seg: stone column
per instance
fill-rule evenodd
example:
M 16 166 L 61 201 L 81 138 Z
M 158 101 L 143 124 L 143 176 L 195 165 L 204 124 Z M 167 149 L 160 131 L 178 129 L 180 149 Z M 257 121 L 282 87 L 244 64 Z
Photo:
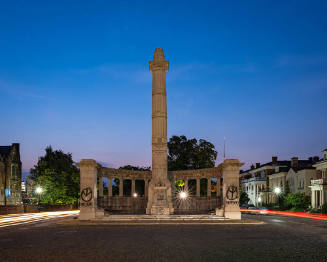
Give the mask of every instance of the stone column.
M 96 218 L 97 206 L 97 177 L 98 169 L 100 166 L 95 160 L 91 159 L 83 159 L 76 165 L 80 167 L 80 207 L 79 220 L 88 220 Z
M 185 178 L 184 181 L 184 191 L 187 192 L 188 192 L 188 178 Z
M 168 180 L 167 161 L 167 112 L 166 89 L 166 72 L 168 72 L 169 62 L 165 60 L 164 53 L 162 48 L 156 48 L 154 53 L 153 60 L 149 62 L 150 71 L 152 72 L 152 177 L 149 186 L 149 194 L 146 212 L 147 214 L 160 215 L 168 215 L 174 212 L 172 201 L 172 190 L 170 181 Z
M 207 197 L 211 197 L 211 178 L 207 178 Z
M 216 196 L 219 197 L 220 195 L 220 187 L 221 189 L 220 181 L 220 177 L 217 177 L 216 190 Z
M 240 163 L 238 159 L 227 159 L 222 163 L 223 183 L 223 196 L 224 214 L 225 218 L 236 219 L 241 219 L 241 214 L 239 204 L 239 170 L 243 163 Z
M 135 178 L 132 178 L 132 184 L 131 195 L 134 196 L 135 190 Z
M 99 197 L 103 197 L 103 179 L 101 175 L 99 178 Z
M 108 180 L 108 196 L 111 197 L 112 197 L 112 177 L 109 177 Z
M 196 196 L 199 197 L 200 197 L 200 178 L 196 178 Z
M 148 178 L 145 178 L 144 181 L 144 196 L 147 197 L 148 197 Z
M 120 183 L 119 184 L 119 196 L 122 197 L 124 196 L 123 189 L 123 178 L 121 178 L 123 177 L 119 178 Z

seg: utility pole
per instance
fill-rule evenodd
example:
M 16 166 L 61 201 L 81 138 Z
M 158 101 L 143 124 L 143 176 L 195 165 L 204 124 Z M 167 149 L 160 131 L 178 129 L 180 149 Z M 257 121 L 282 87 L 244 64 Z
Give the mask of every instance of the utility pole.
M 226 158 L 225 150 L 226 148 L 226 137 L 224 137 L 224 157 L 223 155 L 225 161 Z

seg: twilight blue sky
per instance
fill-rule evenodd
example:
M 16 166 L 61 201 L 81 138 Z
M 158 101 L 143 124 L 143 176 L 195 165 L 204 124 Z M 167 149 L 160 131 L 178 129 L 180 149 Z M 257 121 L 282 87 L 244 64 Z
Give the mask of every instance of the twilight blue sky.
M 93 158 L 108 166 L 117 167 L 124 164 L 151 165 L 151 74 L 147 66 L 156 47 L 164 48 L 166 59 L 170 61 L 170 69 L 167 75 L 168 123 L 168 136 L 183 134 L 190 138 L 203 138 L 213 142 L 219 153 L 217 163 L 222 161 L 223 137 L 227 137 L 227 157 L 239 158 L 248 165 L 252 163 L 269 161 L 274 154 L 285 160 L 295 155 L 303 158 L 320 154 L 321 150 L 327 147 L 327 33 L 327 1 L 148 1 L 0 1 L 0 102 L 1 108 L 0 145 L 8 145 L 15 141 L 21 143 L 21 154 L 24 171 L 28 171 L 48 145 L 71 152 L 75 161 L 85 158 Z

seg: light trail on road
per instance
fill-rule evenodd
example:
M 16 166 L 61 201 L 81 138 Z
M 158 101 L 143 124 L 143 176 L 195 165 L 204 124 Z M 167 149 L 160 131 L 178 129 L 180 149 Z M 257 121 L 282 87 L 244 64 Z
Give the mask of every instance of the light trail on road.
M 327 215 L 324 214 L 314 213 L 299 212 L 285 211 L 266 210 L 254 209 L 240 209 L 241 212 L 246 213 L 256 213 L 265 215 L 266 214 L 278 215 L 291 216 L 297 217 L 304 218 L 314 219 L 327 221 Z
M 46 212 L 36 213 L 18 214 L 14 214 L 4 215 L 0 216 L 0 228 L 5 227 L 19 225 L 46 221 L 52 219 L 62 218 L 65 217 L 74 216 L 79 214 L 79 210 L 74 210 L 76 211 L 68 211 Z

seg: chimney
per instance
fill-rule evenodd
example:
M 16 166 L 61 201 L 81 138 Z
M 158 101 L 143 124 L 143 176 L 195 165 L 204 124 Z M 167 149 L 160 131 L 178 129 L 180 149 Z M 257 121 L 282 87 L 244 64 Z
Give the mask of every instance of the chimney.
M 260 163 L 256 163 L 256 168 L 260 168 Z
M 273 165 L 277 165 L 278 161 L 278 157 L 277 156 L 273 156 L 272 159 L 272 163 Z
M 252 164 L 250 168 L 251 170 L 255 168 L 253 164 Z
M 293 168 L 297 168 L 298 166 L 298 157 L 292 157 L 291 160 L 291 167 Z

